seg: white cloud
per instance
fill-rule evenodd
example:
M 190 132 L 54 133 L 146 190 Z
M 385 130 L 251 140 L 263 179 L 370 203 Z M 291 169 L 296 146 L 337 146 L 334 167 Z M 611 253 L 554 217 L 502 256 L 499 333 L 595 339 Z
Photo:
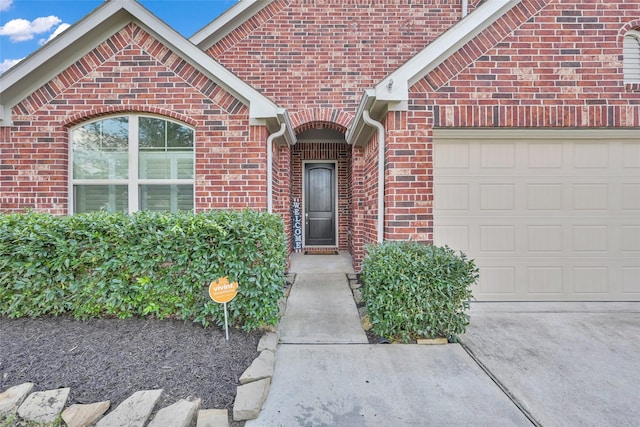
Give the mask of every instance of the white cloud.
M 0 63 L 0 74 L 4 73 L 6 71 L 13 66 L 20 62 L 23 58 L 19 59 L 6 59 L 1 62 Z
M 65 30 L 70 27 L 70 24 L 64 23 L 62 23 L 62 24 L 58 26 L 54 32 L 46 39 L 40 39 L 38 44 L 42 45 L 48 42 L 57 36 Z
M 11 5 L 13 1 L 14 0 L 0 0 L 0 11 L 3 11 L 8 10 Z
M 33 39 L 34 35 L 44 33 L 49 31 L 54 27 L 62 22 L 61 19 L 55 16 L 49 16 L 47 17 L 39 17 L 32 21 L 30 21 L 23 19 L 14 19 L 7 22 L 4 26 L 0 27 L 0 36 L 9 36 L 12 42 L 19 42 Z

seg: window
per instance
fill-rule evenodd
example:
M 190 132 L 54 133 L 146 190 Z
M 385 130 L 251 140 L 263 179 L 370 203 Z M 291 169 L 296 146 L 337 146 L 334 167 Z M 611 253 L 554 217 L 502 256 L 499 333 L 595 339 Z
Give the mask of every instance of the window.
M 102 210 L 129 212 L 141 210 L 164 211 L 192 210 L 194 206 L 194 130 L 182 124 L 157 117 L 138 115 L 129 115 L 108 118 L 90 122 L 75 128 L 71 131 L 72 152 L 71 171 L 71 198 L 74 213 Z
M 625 35 L 623 48 L 624 66 L 624 83 L 640 83 L 640 31 L 630 31 Z

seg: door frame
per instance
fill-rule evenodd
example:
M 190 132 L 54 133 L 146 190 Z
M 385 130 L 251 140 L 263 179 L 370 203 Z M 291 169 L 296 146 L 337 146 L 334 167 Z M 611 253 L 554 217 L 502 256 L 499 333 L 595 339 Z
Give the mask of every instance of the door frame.
M 333 164 L 334 166 L 333 172 L 334 176 L 334 199 L 333 203 L 335 219 L 334 220 L 334 237 L 335 245 L 311 245 L 308 247 L 338 247 L 339 237 L 338 233 L 339 227 L 339 213 L 338 204 L 339 196 L 338 191 L 339 187 L 338 182 L 338 160 L 302 160 L 302 214 L 303 222 L 306 218 L 306 164 Z M 303 248 L 307 247 L 306 240 L 306 226 L 302 226 L 302 236 Z

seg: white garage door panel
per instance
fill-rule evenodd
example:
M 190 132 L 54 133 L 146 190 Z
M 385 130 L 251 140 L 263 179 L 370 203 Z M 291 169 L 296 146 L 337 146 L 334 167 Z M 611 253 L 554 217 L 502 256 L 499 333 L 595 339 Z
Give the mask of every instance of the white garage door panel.
M 469 255 L 480 268 L 480 282 L 475 291 L 477 300 L 640 300 L 640 139 L 626 138 L 611 139 L 569 138 L 548 137 L 525 137 L 508 139 L 482 136 L 482 131 L 476 131 L 475 135 L 466 137 L 434 136 L 434 241 L 439 245 L 446 244 Z

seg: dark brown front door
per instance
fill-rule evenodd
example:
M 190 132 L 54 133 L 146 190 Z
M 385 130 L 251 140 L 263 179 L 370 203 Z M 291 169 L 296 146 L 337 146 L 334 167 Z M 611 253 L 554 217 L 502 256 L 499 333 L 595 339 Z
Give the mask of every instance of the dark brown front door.
M 335 218 L 336 214 L 335 203 L 335 164 L 329 163 L 307 163 L 305 166 L 305 190 L 304 194 L 305 214 L 305 245 L 310 246 L 323 245 L 335 246 Z

